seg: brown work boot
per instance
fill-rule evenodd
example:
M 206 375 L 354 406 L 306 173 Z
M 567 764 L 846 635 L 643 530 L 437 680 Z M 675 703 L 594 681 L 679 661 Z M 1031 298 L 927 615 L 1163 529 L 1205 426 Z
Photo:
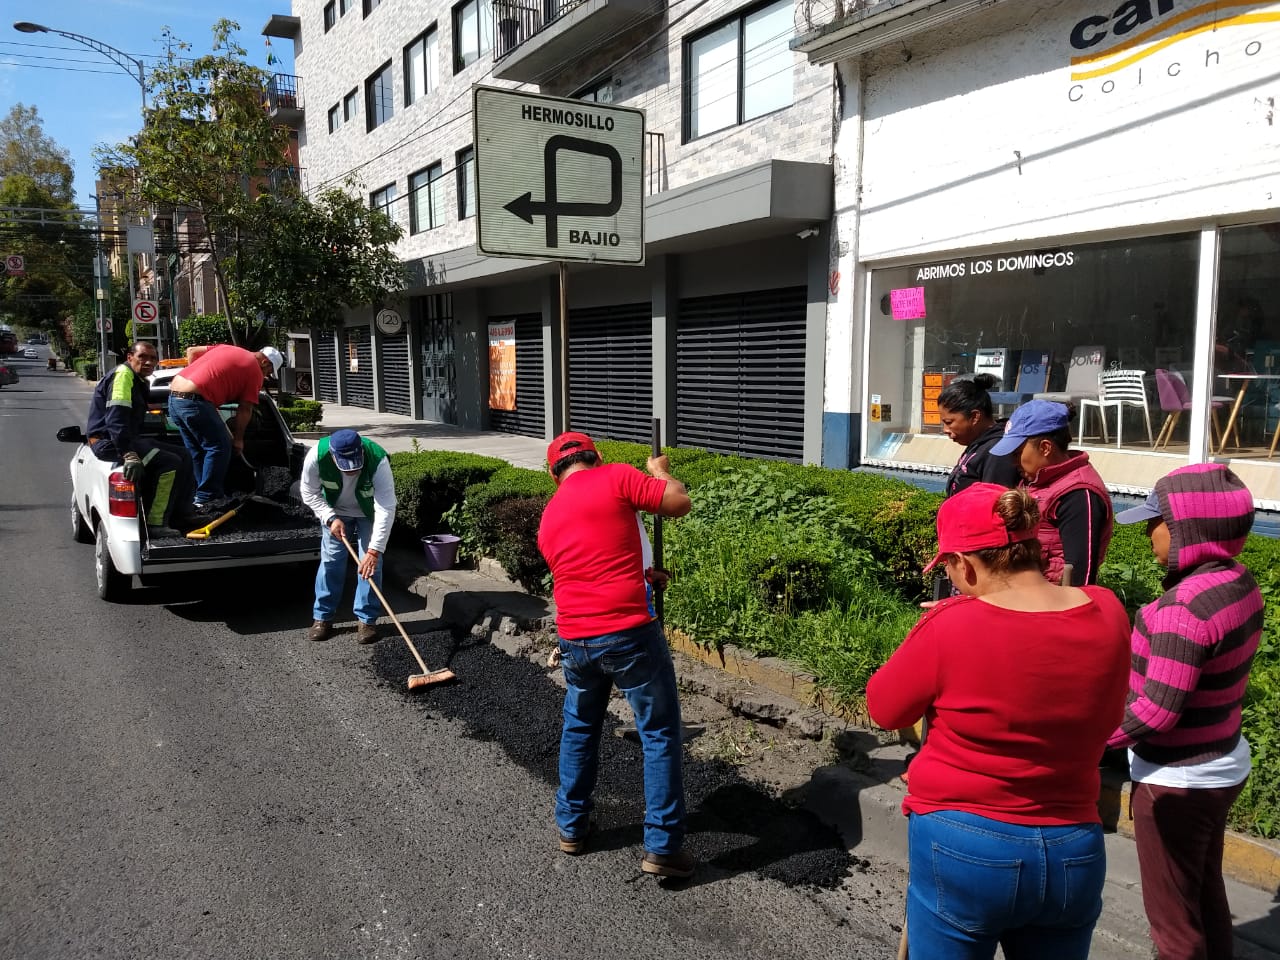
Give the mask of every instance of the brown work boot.
M 330 638 L 332 631 L 332 624 L 326 621 L 315 620 L 307 633 L 307 639 L 313 641 L 325 641 Z
M 380 638 L 379 631 L 374 623 L 367 623 L 361 622 L 357 628 L 356 639 L 360 644 L 371 644 L 377 642 Z
M 571 856 L 581 855 L 586 852 L 589 840 L 594 831 L 595 826 L 594 822 L 589 822 L 586 829 L 578 837 L 569 837 L 563 834 L 559 834 L 559 848 L 561 852 Z
M 641 867 L 643 872 L 660 877 L 673 878 L 688 878 L 694 874 L 696 863 L 692 855 L 684 849 L 672 854 L 657 854 L 646 851 L 643 857 Z

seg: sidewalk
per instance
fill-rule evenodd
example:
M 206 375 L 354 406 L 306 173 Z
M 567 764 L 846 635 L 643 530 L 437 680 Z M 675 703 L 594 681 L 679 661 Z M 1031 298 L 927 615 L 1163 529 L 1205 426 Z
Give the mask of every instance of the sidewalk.
M 512 639 L 550 627 L 553 613 L 550 603 L 529 596 L 502 577 L 501 569 L 490 561 L 479 570 L 452 570 L 427 575 L 422 558 L 414 551 L 396 550 L 388 554 L 387 575 L 423 599 L 429 615 L 481 634 L 514 655 L 521 646 Z M 907 848 L 906 819 L 899 814 L 903 792 L 900 754 L 888 749 L 871 757 L 865 773 L 840 766 L 817 769 L 806 791 L 806 806 L 840 831 L 851 851 L 905 864 Z M 695 671 L 699 662 L 715 668 L 708 686 L 705 671 L 698 673 L 707 693 L 744 716 L 781 724 L 842 726 L 848 719 L 816 713 L 823 703 L 805 677 L 784 664 L 727 648 L 719 653 L 704 651 L 676 639 L 677 672 Z M 350 426 L 391 451 L 412 450 L 415 438 L 422 448 L 472 452 L 497 457 L 530 469 L 545 470 L 545 441 L 509 434 L 471 432 L 351 407 L 326 404 L 322 424 L 328 432 Z M 1108 873 L 1104 909 L 1094 940 L 1093 956 L 1100 958 L 1149 957 L 1150 947 L 1142 905 L 1136 847 L 1123 832 L 1107 836 Z M 1228 879 L 1228 894 L 1236 920 L 1237 956 L 1243 960 L 1280 960 L 1280 885 L 1271 881 L 1266 890 Z M 1243 877 L 1280 877 L 1280 846 L 1245 840 L 1249 855 L 1236 865 L 1229 847 L 1225 867 Z

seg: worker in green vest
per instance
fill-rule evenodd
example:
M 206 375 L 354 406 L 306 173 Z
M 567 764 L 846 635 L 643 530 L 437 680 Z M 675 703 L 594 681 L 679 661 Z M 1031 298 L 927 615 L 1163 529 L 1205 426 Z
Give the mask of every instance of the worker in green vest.
M 343 539 L 357 546 L 358 564 L 354 611 L 358 623 L 356 638 L 359 643 L 372 643 L 380 639 L 376 623 L 382 607 L 370 586 L 371 582 L 381 588 L 381 561 L 394 519 L 396 501 L 393 478 L 385 450 L 351 429 L 343 429 L 320 441 L 304 458 L 301 481 L 301 499 L 317 515 L 323 527 L 321 557 L 315 585 L 314 621 L 307 634 L 309 640 L 324 641 L 331 636 L 338 601 L 342 593 L 349 555 Z

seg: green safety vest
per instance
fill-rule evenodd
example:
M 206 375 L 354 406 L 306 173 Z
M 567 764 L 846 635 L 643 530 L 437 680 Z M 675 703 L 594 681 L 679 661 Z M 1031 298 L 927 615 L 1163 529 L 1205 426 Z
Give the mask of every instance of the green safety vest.
M 374 512 L 374 490 L 373 477 L 380 464 L 386 457 L 385 451 L 369 439 L 361 437 L 364 454 L 363 466 L 355 488 L 355 495 L 366 517 L 372 519 Z M 317 456 L 322 492 L 327 503 L 334 508 L 343 487 L 343 476 L 330 453 L 330 439 L 326 437 L 320 440 L 317 446 Z

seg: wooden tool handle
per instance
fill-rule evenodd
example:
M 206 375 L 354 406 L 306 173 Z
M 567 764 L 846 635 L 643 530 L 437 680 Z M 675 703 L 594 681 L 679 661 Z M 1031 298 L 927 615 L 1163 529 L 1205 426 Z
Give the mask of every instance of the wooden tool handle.
M 370 586 L 378 598 L 389 617 L 393 622 L 421 668 L 424 674 L 430 673 L 430 671 L 382 593 L 376 582 L 370 577 L 368 581 Z M 358 567 L 360 561 L 358 556 L 345 536 L 339 537 Z
M 662 518 L 661 514 L 654 514 L 653 569 L 662 571 L 663 557 L 663 539 Z M 661 455 L 661 419 L 656 417 L 652 419 L 651 432 L 651 453 L 655 458 Z M 654 582 L 654 609 L 658 618 L 662 620 L 664 613 L 664 589 L 658 584 Z

